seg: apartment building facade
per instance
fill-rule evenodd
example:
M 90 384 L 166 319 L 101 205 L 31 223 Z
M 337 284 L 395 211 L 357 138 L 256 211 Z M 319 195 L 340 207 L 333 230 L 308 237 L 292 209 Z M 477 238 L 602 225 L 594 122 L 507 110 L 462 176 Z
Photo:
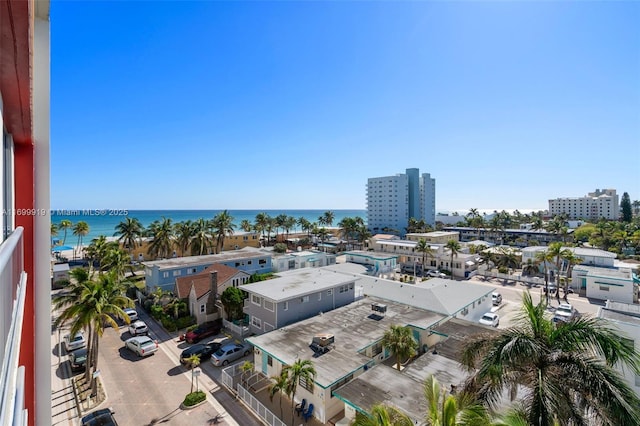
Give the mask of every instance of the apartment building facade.
M 51 316 L 50 209 L 49 148 L 50 130 L 50 40 L 49 1 L 19 0 L 0 1 L 0 127 L 2 131 L 2 148 L 0 152 L 0 203 L 3 209 L 3 231 L 0 238 L 0 425 L 42 425 L 51 423 Z
M 409 217 L 424 221 L 431 226 L 435 226 L 435 180 L 427 173 L 420 174 L 418 168 L 409 168 L 405 173 L 392 176 L 369 178 L 367 184 L 367 220 L 369 230 L 373 233 L 384 231 L 404 235 L 409 222 Z
M 598 220 L 603 218 L 607 220 L 618 220 L 620 213 L 619 197 L 614 189 L 598 189 L 582 197 L 570 197 L 551 199 L 549 201 L 549 212 L 551 216 L 566 214 L 569 219 L 579 219 Z

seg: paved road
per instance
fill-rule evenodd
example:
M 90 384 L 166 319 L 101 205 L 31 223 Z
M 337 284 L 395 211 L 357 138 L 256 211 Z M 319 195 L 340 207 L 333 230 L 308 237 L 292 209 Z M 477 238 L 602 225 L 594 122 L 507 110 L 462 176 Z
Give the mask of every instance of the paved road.
M 497 312 L 500 316 L 500 326 L 497 328 L 506 328 L 513 325 L 515 318 L 521 310 L 522 293 L 528 290 L 532 296 L 534 303 L 538 303 L 543 295 L 543 287 L 534 287 L 530 289 L 524 285 L 510 281 L 506 283 L 502 280 L 494 279 L 486 280 L 481 277 L 472 277 L 468 282 L 493 288 L 503 295 L 503 302 L 499 307 Z M 586 314 L 595 315 L 598 309 L 601 305 L 576 294 L 570 294 L 568 298 L 569 302 L 574 306 L 579 313 Z M 553 297 L 548 307 L 549 317 L 553 317 L 553 309 L 559 305 Z

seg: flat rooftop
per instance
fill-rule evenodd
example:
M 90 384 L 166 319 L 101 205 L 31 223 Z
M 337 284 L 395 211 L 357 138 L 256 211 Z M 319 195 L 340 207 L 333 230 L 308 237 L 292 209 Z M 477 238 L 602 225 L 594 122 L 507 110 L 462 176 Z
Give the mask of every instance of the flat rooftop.
M 369 251 L 359 250 L 351 250 L 344 253 L 345 255 L 349 255 L 365 257 L 377 260 L 384 260 L 395 259 L 400 255 L 395 254 L 380 252 Z
M 631 280 L 631 273 L 626 270 L 621 270 L 614 268 L 599 267 L 580 265 L 574 266 L 574 270 L 581 270 L 586 271 L 590 275 L 603 277 L 607 277 L 619 279 L 626 279 Z
M 242 289 L 248 292 L 259 295 L 274 301 L 281 301 L 288 300 L 294 297 L 298 297 L 335 287 L 343 284 L 354 283 L 355 278 L 329 270 L 324 270 L 320 268 L 302 268 L 288 271 L 279 272 L 276 278 L 251 284 L 242 285 Z
M 413 325 L 426 330 L 446 317 L 440 314 L 404 304 L 373 297 L 366 297 L 358 301 L 331 311 L 265 334 L 248 338 L 251 343 L 286 364 L 291 365 L 298 359 L 311 359 L 317 372 L 316 383 L 326 388 L 371 361 L 369 357 L 359 354 L 358 352 L 377 342 L 391 325 Z M 327 353 L 316 358 L 310 346 L 313 336 L 324 333 L 333 334 L 335 339 L 334 348 Z M 379 303 L 388 306 L 385 317 L 375 316 L 371 308 L 372 303 Z
M 630 313 L 626 313 L 610 310 L 603 307 L 600 311 L 599 316 L 605 319 L 625 323 L 636 326 L 640 326 L 640 317 L 637 316 Z
M 216 263 L 242 259 L 254 258 L 257 256 L 272 256 L 271 252 L 261 249 L 250 247 L 245 247 L 240 250 L 226 251 L 218 254 L 198 256 L 189 256 L 172 258 L 153 261 L 146 261 L 141 263 L 146 267 L 163 269 L 181 267 L 185 267 L 193 265 L 211 264 Z

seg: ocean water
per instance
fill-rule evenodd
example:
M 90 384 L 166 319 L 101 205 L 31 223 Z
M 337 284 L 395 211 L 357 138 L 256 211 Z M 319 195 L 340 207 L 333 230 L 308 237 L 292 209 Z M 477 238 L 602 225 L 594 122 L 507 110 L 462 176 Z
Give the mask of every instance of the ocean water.
M 171 218 L 174 223 L 189 220 L 193 221 L 202 218 L 208 220 L 224 210 L 91 210 L 61 210 L 51 210 L 51 217 L 52 223 L 58 224 L 65 219 L 69 220 L 74 224 L 80 221 L 85 221 L 89 226 L 89 234 L 83 238 L 83 244 L 87 244 L 93 239 L 101 235 L 109 237 L 114 235 L 116 226 L 128 217 L 136 218 L 146 227 L 154 221 L 164 218 Z M 343 210 L 325 209 L 323 210 L 228 210 L 234 221 L 236 231 L 241 231 L 239 226 L 241 221 L 245 219 L 253 223 L 257 214 L 266 213 L 272 217 L 284 214 L 297 218 L 304 217 L 312 223 L 317 222 L 319 217 L 329 210 L 334 213 L 333 228 L 345 217 L 362 217 L 366 223 L 366 210 Z M 67 232 L 66 245 L 74 245 L 78 243 L 78 239 L 70 228 Z M 64 235 L 64 231 L 59 231 L 57 237 L 62 242 Z M 293 231 L 301 231 L 298 226 Z

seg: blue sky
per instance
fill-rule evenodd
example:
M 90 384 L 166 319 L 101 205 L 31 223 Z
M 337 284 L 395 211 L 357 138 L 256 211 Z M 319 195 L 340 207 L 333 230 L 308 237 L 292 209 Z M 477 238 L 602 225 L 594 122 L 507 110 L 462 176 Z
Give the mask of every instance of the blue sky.
M 369 177 L 394 175 L 414 166 L 436 178 L 436 210 L 547 209 L 549 198 L 584 195 L 598 188 L 614 188 L 640 200 L 640 2 L 452 2 L 172 1 L 51 1 L 51 203 L 53 208 L 203 209 L 366 209 L 365 185 Z

